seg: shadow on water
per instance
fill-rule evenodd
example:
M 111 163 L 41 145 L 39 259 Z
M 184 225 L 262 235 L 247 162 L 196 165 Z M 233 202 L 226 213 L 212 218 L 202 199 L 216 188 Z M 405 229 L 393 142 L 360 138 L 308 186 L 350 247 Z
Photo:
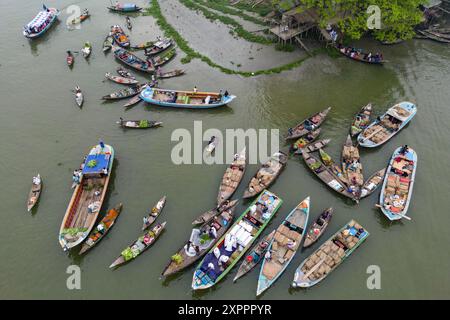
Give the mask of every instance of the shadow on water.
M 147 103 L 146 104 L 144 101 L 145 105 L 144 107 L 146 111 L 152 111 L 154 110 L 160 112 L 168 112 L 191 113 L 205 113 L 207 112 L 216 115 L 230 115 L 234 114 L 234 112 L 233 108 L 232 108 L 227 105 L 221 107 L 211 108 L 200 109 L 190 108 L 168 107 L 159 106 Z
M 372 208 L 372 211 L 376 217 L 377 220 L 379 225 L 384 229 L 386 230 L 394 226 L 398 226 L 399 225 L 403 227 L 405 225 L 403 221 L 403 220 L 390 221 L 387 217 L 386 218 L 379 208 Z
M 31 53 L 34 57 L 39 55 L 38 48 L 41 43 L 45 42 L 48 38 L 58 26 L 61 22 L 58 18 L 49 29 L 43 34 L 39 37 L 34 39 L 29 39 L 27 38 Z

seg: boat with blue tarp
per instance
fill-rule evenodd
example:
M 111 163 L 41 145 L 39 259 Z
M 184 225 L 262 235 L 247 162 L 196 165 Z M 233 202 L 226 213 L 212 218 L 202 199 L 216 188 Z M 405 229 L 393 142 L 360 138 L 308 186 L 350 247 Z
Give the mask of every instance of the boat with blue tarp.
M 133 3 L 120 3 L 118 2 L 114 5 L 108 6 L 107 8 L 112 11 L 119 12 L 137 12 L 142 10 L 142 8 L 137 5 Z
M 65 251 L 78 245 L 88 236 L 96 221 L 103 204 L 110 179 L 114 157 L 114 150 L 112 146 L 106 145 L 101 140 L 99 144 L 91 148 L 83 163 L 79 179 L 71 198 L 61 225 L 59 235 L 59 240 L 60 244 Z

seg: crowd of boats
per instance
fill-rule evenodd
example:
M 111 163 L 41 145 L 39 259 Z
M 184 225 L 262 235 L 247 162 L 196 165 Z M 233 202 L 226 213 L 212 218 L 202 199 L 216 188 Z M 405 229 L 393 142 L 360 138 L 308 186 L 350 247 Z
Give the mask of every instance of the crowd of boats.
M 327 108 L 307 118 L 288 130 L 285 139 L 290 146 L 289 151 L 277 151 L 253 175 L 242 195 L 243 199 L 255 199 L 235 220 L 234 213 L 239 199 L 231 199 L 243 180 L 246 169 L 246 148 L 237 153 L 220 181 L 216 206 L 194 219 L 190 236 L 170 258 L 161 275 L 167 277 L 180 272 L 193 265 L 192 289 L 197 290 L 209 288 L 220 282 L 240 262 L 234 282 L 261 264 L 256 292 L 259 296 L 280 278 L 299 250 L 317 243 L 330 225 L 334 208 L 325 208 L 315 219 L 310 219 L 311 198 L 307 197 L 292 209 L 277 228 L 262 236 L 283 203 L 282 198 L 268 190 L 287 166 L 289 156 L 299 156 L 313 173 L 332 190 L 356 202 L 372 194 L 381 186 L 378 206 L 389 220 L 412 219 L 407 214 L 411 198 L 417 166 L 417 154 L 411 147 L 404 145 L 394 151 L 387 166 L 364 179 L 359 147 L 368 148 L 379 147 L 393 137 L 408 124 L 417 112 L 416 104 L 404 101 L 397 104 L 372 121 L 372 104 L 365 105 L 355 116 L 343 145 L 340 162 L 336 162 L 324 149 L 332 139 L 319 139 L 321 127 L 332 108 Z M 83 254 L 99 243 L 110 230 L 122 211 L 122 203 L 100 216 L 110 181 L 115 155 L 113 147 L 101 141 L 91 148 L 74 174 L 72 186 L 74 190 L 60 227 L 58 239 L 64 251 L 80 248 L 79 254 Z M 125 106 L 135 104 L 141 100 L 164 107 L 209 108 L 231 103 L 236 97 L 226 92 L 199 92 L 196 87 L 191 91 L 184 91 L 155 88 L 155 77 L 152 84 L 140 84 L 128 70 L 119 67 L 117 76 L 107 72 L 106 79 L 130 87 L 103 97 L 106 101 L 132 97 Z M 310 287 L 321 281 L 340 265 L 369 236 L 369 232 L 355 220 L 350 220 L 298 265 L 292 280 L 292 287 Z M 173 57 L 172 51 L 165 51 L 174 44 L 169 38 L 136 46 L 135 50 L 143 50 L 152 60 L 140 59 L 125 48 L 131 47 L 129 39 L 120 27 L 115 25 L 105 41 L 104 48 L 112 49 L 116 58 L 125 64 L 140 71 L 152 70 L 158 74 L 158 67 Z M 167 201 L 164 195 L 143 219 L 142 234 L 122 251 L 109 267 L 114 268 L 129 262 L 149 248 L 163 233 L 167 222 L 157 222 Z M 27 203 L 29 212 L 36 205 L 42 190 L 43 180 L 39 173 L 33 180 Z M 131 128 L 145 128 L 161 126 L 160 122 L 145 120 L 125 120 L 120 117 L 119 126 Z M 74 91 L 77 104 L 81 107 L 83 100 L 82 90 L 77 86 Z M 212 153 L 218 142 L 213 138 L 205 149 Z M 44 14 L 49 17 L 52 10 Z M 166 52 L 164 56 L 157 55 Z

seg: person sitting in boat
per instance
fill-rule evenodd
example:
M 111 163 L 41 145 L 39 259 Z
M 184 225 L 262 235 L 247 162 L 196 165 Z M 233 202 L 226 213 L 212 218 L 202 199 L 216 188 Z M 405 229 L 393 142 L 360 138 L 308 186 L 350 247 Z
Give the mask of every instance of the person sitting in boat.
M 400 154 L 405 155 L 407 152 L 408 154 L 408 145 L 404 145 L 404 147 L 403 145 L 400 151 Z
M 199 92 L 198 91 L 197 87 L 195 86 L 194 85 L 193 92 L 195 93 Z
M 213 226 L 211 226 L 211 227 L 208 234 L 209 234 L 209 235 L 212 239 L 216 239 L 217 237 L 217 232 L 215 227 Z
M 268 261 L 270 261 L 272 257 L 271 256 L 271 250 L 268 250 L 265 255 L 265 259 Z
M 296 246 L 296 241 L 291 239 L 289 239 L 286 245 L 287 247 L 288 248 L 292 250 L 294 250 Z
M 39 176 L 35 176 L 34 178 L 33 176 L 33 184 L 38 185 L 41 183 L 41 180 Z
M 224 94 L 224 96 L 226 99 L 229 95 L 228 91 L 226 90 Z
M 102 223 L 101 223 L 97 226 L 97 230 L 99 233 L 103 233 L 104 231 L 104 227 Z
M 106 177 L 108 174 L 108 172 L 107 168 L 103 168 L 102 171 L 102 172 Z

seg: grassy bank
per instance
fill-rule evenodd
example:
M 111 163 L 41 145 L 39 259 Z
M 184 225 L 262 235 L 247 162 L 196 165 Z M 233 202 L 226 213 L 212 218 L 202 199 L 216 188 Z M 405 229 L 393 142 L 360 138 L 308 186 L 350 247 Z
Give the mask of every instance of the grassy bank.
M 228 74 L 234 74 L 248 77 L 265 74 L 272 74 L 293 69 L 301 65 L 308 57 L 305 57 L 284 65 L 268 69 L 258 70 L 253 72 L 249 72 L 234 70 L 225 67 L 217 64 L 208 57 L 201 54 L 190 47 L 188 42 L 168 23 L 161 11 L 158 0 L 150 0 L 151 6 L 145 9 L 144 15 L 152 15 L 156 20 L 158 25 L 164 33 L 166 37 L 169 37 L 176 41 L 178 47 L 187 55 L 182 58 L 182 63 L 188 63 L 193 59 L 199 59 L 214 68 L 218 69 L 222 72 Z M 324 51 L 320 48 L 313 53 L 318 53 Z

